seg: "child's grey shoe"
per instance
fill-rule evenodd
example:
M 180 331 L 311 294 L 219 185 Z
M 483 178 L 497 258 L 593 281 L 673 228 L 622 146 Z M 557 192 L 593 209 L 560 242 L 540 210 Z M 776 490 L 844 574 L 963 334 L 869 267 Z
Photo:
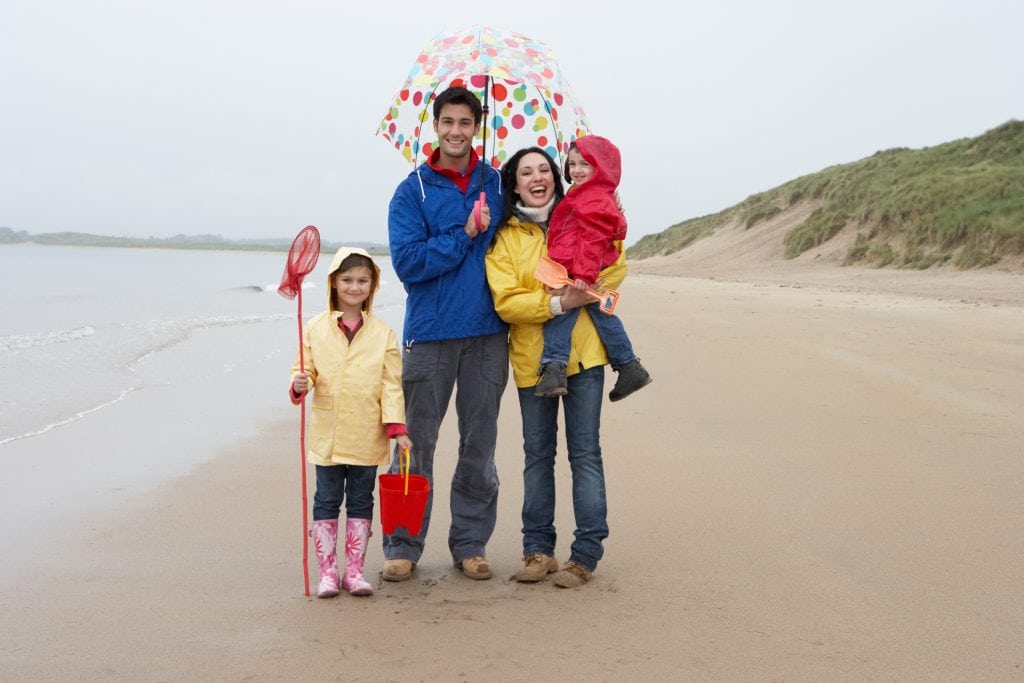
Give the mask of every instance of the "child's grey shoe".
M 548 363 L 544 365 L 541 379 L 535 387 L 534 395 L 538 397 L 553 398 L 568 395 L 566 373 L 566 366 L 556 363 Z
M 642 365 L 637 357 L 617 369 L 618 375 L 615 385 L 609 394 L 609 399 L 613 402 L 620 400 L 649 384 L 653 381 L 646 369 Z

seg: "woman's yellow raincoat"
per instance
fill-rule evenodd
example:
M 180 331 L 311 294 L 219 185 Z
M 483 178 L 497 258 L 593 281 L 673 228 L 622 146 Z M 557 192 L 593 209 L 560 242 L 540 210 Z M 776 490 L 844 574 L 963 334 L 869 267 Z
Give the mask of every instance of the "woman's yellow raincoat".
M 507 223 L 499 228 L 485 262 L 488 281 L 499 317 L 510 325 L 509 356 L 517 388 L 533 387 L 537 384 L 543 348 L 543 323 L 554 317 L 549 308 L 551 298 L 543 284 L 533 277 L 539 258 L 547 253 L 545 233 L 539 225 L 512 216 Z M 573 330 L 567 375 L 574 375 L 581 370 L 608 364 L 607 354 L 587 310 L 582 310 Z M 619 259 L 600 272 L 603 287 L 616 289 L 626 277 L 625 248 L 618 242 Z

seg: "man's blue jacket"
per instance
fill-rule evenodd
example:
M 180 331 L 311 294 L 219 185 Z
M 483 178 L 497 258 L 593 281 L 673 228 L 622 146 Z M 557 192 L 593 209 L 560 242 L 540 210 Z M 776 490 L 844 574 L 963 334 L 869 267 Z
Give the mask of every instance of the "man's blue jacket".
M 487 231 L 470 238 L 463 229 L 480 191 L 481 181 L 480 162 L 472 169 L 468 190 L 464 194 L 454 183 L 425 164 L 419 166 L 397 188 L 389 206 L 389 245 L 393 268 L 405 287 L 407 296 L 403 335 L 404 344 L 462 338 L 506 332 L 508 327 L 496 314 L 486 279 L 484 260 L 498 225 L 501 214 L 502 202 L 499 172 L 488 165 L 485 170 L 485 187 L 492 220 Z

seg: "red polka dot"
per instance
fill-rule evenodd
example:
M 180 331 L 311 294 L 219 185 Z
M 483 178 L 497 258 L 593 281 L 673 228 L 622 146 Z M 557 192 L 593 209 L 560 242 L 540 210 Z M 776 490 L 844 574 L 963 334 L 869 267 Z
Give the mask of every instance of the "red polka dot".
M 537 139 L 538 146 L 543 147 L 547 146 L 548 142 L 546 136 L 539 136 Z
M 414 106 L 419 106 L 423 99 L 423 91 L 417 91 L 413 96 L 413 102 Z
M 507 96 L 507 88 L 503 85 L 499 83 L 495 83 L 492 88 L 492 94 L 496 101 L 500 100 L 504 100 Z
M 485 76 L 481 75 L 473 75 L 470 79 L 472 85 L 476 88 L 483 88 L 485 84 Z
M 520 129 L 524 127 L 526 121 L 524 116 L 520 114 L 515 114 L 511 119 L 511 124 L 514 129 Z
M 500 126 L 496 131 L 497 137 L 502 140 L 508 137 L 509 131 L 506 126 Z
M 405 89 L 407 90 L 402 90 L 400 93 L 400 99 L 403 101 L 407 101 L 409 96 L 409 90 Z

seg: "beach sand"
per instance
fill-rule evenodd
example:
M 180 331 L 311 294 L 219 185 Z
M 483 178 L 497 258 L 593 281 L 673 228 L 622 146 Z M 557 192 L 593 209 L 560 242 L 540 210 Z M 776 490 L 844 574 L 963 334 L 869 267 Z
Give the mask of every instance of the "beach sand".
M 307 599 L 303 597 L 297 413 L 283 406 L 278 420 L 243 430 L 203 464 L 147 494 L 76 521 L 46 549 L 47 558 L 3 588 L 0 679 L 227 680 L 617 680 L 630 676 L 648 680 L 1020 680 L 1024 675 L 1024 291 L 1024 277 L 1005 273 L 931 273 L 805 268 L 694 272 L 667 258 L 638 263 L 622 291 L 621 314 L 654 383 L 626 401 L 604 405 L 603 438 L 611 527 L 605 557 L 591 583 L 575 591 L 509 581 L 520 560 L 521 440 L 518 404 L 510 386 L 502 407 L 498 454 L 501 487 L 498 527 L 487 550 L 496 574 L 491 581 L 470 581 L 453 568 L 446 548 L 447 496 L 457 438 L 451 413 L 437 450 L 435 523 L 414 580 L 396 584 L 378 580 L 383 560 L 377 520 L 366 567 L 377 592 L 370 598 Z M 559 462 L 558 558 L 566 559 L 573 526 L 564 449 Z M 317 582 L 316 561 L 310 554 L 310 584 Z

